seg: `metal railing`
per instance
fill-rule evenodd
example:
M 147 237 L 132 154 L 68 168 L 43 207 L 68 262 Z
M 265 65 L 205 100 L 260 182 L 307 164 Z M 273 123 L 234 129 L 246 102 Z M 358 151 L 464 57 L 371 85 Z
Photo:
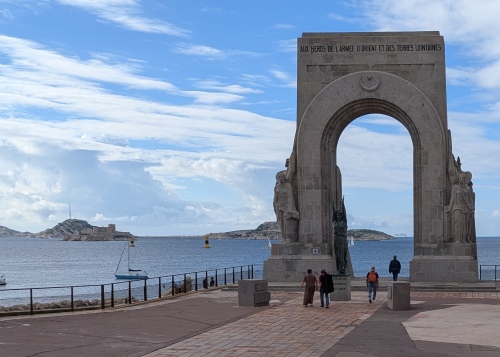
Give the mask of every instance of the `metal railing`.
M 177 294 L 208 289 L 237 283 L 238 280 L 262 277 L 262 269 L 254 270 L 255 265 L 244 265 L 226 268 L 215 269 L 136 280 L 127 280 L 105 284 L 43 287 L 7 289 L 0 289 L 0 314 L 31 314 L 53 311 L 70 311 L 111 307 L 173 296 Z M 213 284 L 209 283 L 213 277 Z
M 493 280 L 495 281 L 500 280 L 500 265 L 480 265 L 479 268 L 479 279 L 482 280 Z

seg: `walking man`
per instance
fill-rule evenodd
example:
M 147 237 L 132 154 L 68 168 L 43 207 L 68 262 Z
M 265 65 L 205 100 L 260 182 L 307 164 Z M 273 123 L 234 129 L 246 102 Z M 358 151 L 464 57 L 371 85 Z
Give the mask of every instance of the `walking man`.
M 393 259 L 390 263 L 389 268 L 389 273 L 392 273 L 393 277 L 393 281 L 397 281 L 398 275 L 399 274 L 401 269 L 401 265 L 399 261 L 397 259 L 396 254 Z
M 375 269 L 375 267 L 372 267 L 370 271 L 367 275 L 366 278 L 366 282 L 368 289 L 368 294 L 369 302 L 372 303 L 372 292 L 373 294 L 373 300 L 377 299 L 376 298 L 376 294 L 379 284 L 379 278 L 378 274 Z
M 320 288 L 320 301 L 321 307 L 324 307 L 329 308 L 329 303 L 330 301 L 329 294 L 333 292 L 334 291 L 333 280 L 332 275 L 326 273 L 325 269 L 321 269 L 321 274 L 318 278 L 318 280 Z M 326 305 L 324 304 L 326 301 Z

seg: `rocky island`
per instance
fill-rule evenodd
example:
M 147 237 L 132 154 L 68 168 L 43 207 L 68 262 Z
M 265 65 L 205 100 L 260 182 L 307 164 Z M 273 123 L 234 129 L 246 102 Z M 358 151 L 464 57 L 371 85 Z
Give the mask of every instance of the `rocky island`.
M 281 233 L 277 222 L 265 222 L 253 230 L 240 230 L 227 232 L 213 233 L 207 234 L 210 239 L 239 239 L 262 240 L 281 240 Z M 347 232 L 348 241 L 352 238 L 355 240 L 368 240 L 372 241 L 389 240 L 394 239 L 394 237 L 385 233 L 379 231 L 366 229 L 352 229 Z
M 2 226 L 0 226 L 0 237 L 19 237 L 42 238 L 62 238 L 63 240 L 74 241 L 100 241 L 123 240 L 129 240 L 132 236 L 132 234 L 128 232 L 117 232 L 114 224 L 110 224 L 106 227 L 91 226 L 87 221 L 75 219 L 67 219 L 53 227 L 37 233 L 23 232 L 16 231 Z
M 110 224 L 106 227 L 102 227 L 94 226 L 83 220 L 73 219 L 68 219 L 50 228 L 38 233 L 21 232 L 0 226 L 0 237 L 21 237 L 44 238 L 57 238 L 70 241 L 100 241 L 123 240 L 129 240 L 133 235 L 129 232 L 117 232 L 114 224 Z M 274 222 L 265 222 L 259 225 L 256 229 L 231 231 L 227 232 L 209 233 L 207 235 L 209 239 L 238 239 L 261 240 L 281 240 L 281 235 L 278 224 L 275 220 Z M 347 231 L 347 238 L 355 240 L 369 240 L 374 241 L 395 239 L 395 237 L 379 231 L 366 229 L 352 229 Z

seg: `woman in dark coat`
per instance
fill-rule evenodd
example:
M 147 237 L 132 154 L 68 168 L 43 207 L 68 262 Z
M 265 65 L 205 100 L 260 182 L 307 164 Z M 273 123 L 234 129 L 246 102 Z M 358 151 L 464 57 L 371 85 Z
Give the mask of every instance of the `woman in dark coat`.
M 300 288 L 301 288 L 305 285 L 304 297 L 303 301 L 303 305 L 307 307 L 309 303 L 312 307 L 313 306 L 313 302 L 314 292 L 318 289 L 318 285 L 316 277 L 312 274 L 312 270 L 308 268 L 307 273 L 308 274 L 304 276 L 302 283 Z

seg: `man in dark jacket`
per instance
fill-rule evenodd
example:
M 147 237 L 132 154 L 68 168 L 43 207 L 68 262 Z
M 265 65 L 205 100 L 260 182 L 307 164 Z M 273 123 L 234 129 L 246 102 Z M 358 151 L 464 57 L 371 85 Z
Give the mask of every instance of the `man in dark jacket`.
M 326 300 L 326 308 L 329 308 L 329 303 L 330 301 L 329 294 L 333 292 L 334 290 L 332 275 L 326 273 L 325 269 L 321 269 L 321 274 L 318 278 L 318 282 L 320 287 L 320 299 L 321 307 L 324 307 L 325 298 Z
M 389 269 L 389 273 L 392 273 L 393 275 L 393 281 L 397 281 L 398 274 L 399 274 L 401 269 L 401 265 L 400 263 L 397 259 L 396 255 L 395 255 L 393 260 L 390 262 Z

